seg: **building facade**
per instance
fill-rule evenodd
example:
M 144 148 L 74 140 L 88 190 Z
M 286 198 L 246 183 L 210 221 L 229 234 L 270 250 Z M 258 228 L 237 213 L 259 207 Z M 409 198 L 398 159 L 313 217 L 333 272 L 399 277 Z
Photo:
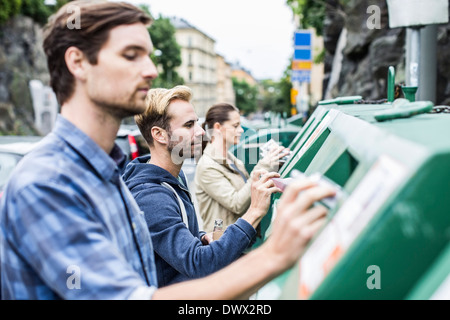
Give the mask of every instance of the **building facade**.
M 217 54 L 217 98 L 217 102 L 222 102 L 229 103 L 235 105 L 236 98 L 232 82 L 232 69 L 230 63 L 227 62 L 223 56 Z
M 218 102 L 224 101 L 234 103 L 234 94 L 231 79 L 231 68 L 224 58 L 218 55 L 215 51 L 215 40 L 183 19 L 172 17 L 171 22 L 176 30 L 176 40 L 181 48 L 181 52 L 182 64 L 177 69 L 178 74 L 184 79 L 186 86 L 190 87 L 193 91 L 193 98 L 192 102 L 199 117 L 204 117 L 210 106 Z

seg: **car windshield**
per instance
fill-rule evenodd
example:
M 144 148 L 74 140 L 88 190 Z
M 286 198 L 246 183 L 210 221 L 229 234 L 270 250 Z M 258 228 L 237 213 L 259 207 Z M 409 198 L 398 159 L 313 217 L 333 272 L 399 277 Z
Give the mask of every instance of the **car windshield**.
M 21 156 L 9 153 L 0 153 L 0 190 L 2 190 L 6 184 L 10 175 L 18 162 L 21 158 Z

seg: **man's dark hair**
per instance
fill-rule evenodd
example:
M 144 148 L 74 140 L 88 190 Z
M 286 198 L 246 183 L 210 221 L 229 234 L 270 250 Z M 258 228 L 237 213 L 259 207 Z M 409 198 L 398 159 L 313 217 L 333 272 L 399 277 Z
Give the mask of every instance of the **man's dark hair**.
M 59 103 L 63 104 L 73 95 L 75 82 L 73 76 L 68 69 L 65 60 L 65 53 L 68 48 L 73 46 L 76 47 L 84 53 L 91 64 L 97 64 L 98 53 L 103 45 L 107 42 L 110 30 L 121 25 L 128 25 L 140 22 L 146 25 L 151 25 L 152 19 L 147 14 L 138 8 L 130 4 L 122 2 L 94 1 L 72 1 L 60 8 L 57 13 L 50 17 L 48 23 L 45 28 L 44 41 L 43 45 L 47 58 L 47 62 L 50 75 L 50 84 L 56 94 Z

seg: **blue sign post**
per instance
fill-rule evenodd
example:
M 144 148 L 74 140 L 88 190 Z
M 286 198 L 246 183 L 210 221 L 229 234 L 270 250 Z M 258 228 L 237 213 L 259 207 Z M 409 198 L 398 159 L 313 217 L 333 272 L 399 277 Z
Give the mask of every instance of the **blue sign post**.
M 291 81 L 305 82 L 309 83 L 311 80 L 312 53 L 312 32 L 309 30 L 297 30 L 294 35 L 294 51 L 292 67 Z
M 311 81 L 311 71 L 309 70 L 292 70 L 291 73 L 291 81 L 294 82 L 303 82 L 310 83 Z

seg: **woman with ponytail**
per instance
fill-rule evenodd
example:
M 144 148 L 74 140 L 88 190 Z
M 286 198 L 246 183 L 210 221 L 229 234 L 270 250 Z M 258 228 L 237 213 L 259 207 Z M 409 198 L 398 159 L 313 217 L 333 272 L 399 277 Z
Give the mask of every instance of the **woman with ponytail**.
M 241 134 L 245 131 L 241 128 L 239 110 L 233 105 L 225 103 L 219 103 L 211 107 L 208 111 L 202 126 L 205 131 L 205 140 L 203 144 L 203 153 L 197 165 L 195 177 L 196 195 L 203 223 L 204 231 L 209 232 L 213 230 L 215 219 L 222 219 L 225 227 L 233 223 L 248 210 L 251 204 L 251 182 L 250 175 L 246 170 L 244 164 L 229 151 L 230 147 L 239 143 Z M 258 162 L 252 172 L 262 169 L 270 172 L 277 171 L 279 167 L 279 159 L 288 154 L 289 150 L 281 146 L 274 149 Z

